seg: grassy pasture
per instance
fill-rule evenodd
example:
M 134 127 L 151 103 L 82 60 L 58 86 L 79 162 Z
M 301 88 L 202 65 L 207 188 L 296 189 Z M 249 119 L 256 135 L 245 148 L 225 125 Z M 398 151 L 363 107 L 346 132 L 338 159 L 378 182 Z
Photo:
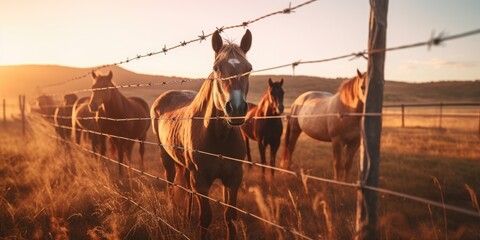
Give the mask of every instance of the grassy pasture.
M 194 239 L 198 223 L 195 217 L 190 221 L 186 221 L 183 212 L 168 201 L 165 194 L 165 183 L 131 172 L 131 178 L 119 178 L 116 172 L 117 166 L 97 159 L 77 147 L 68 152 L 49 136 L 54 134 L 53 129 L 41 119 L 32 116 L 29 120 L 29 132 L 26 138 L 22 137 L 19 122 L 9 122 L 9 129 L 0 129 L 0 210 L 0 237 L 40 238 L 103 239 L 180 239 L 179 235 L 169 229 L 157 217 L 163 218 L 190 237 Z M 380 186 L 389 189 L 450 204 L 477 211 L 474 198 L 480 191 L 480 140 L 476 133 L 466 129 L 412 127 L 402 128 L 385 126 L 383 130 L 380 172 Z M 351 239 L 354 235 L 356 190 L 309 180 L 306 184 L 296 177 L 277 173 L 273 181 L 268 175 L 264 183 L 260 168 L 244 166 L 244 182 L 240 189 L 238 203 L 240 208 L 286 227 L 293 228 L 310 237 L 325 239 Z M 475 239 L 480 235 L 478 227 L 480 219 L 392 196 L 379 194 L 379 232 L 381 239 Z M 325 178 L 332 178 L 332 168 L 330 144 L 315 141 L 302 134 L 294 158 L 294 169 Z M 239 239 L 293 239 L 292 235 L 239 212 L 237 224 Z M 212 202 L 214 220 L 210 228 L 212 240 L 224 238 L 223 206 Z M 146 166 L 147 172 L 163 177 L 163 170 L 158 158 L 157 146 L 147 146 Z M 216 199 L 222 199 L 221 184 L 216 181 L 209 194 Z M 154 215 L 141 209 L 117 194 L 131 198 Z M 258 162 L 258 148 L 252 147 L 252 156 Z M 138 155 L 134 154 L 133 166 L 138 168 Z M 349 181 L 355 181 L 356 171 L 352 170 Z

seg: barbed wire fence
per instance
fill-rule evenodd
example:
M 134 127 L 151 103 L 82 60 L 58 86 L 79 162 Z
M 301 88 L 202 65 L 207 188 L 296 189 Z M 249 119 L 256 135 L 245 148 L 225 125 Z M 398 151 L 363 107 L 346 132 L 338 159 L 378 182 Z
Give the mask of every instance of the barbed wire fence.
M 180 149 L 186 151 L 194 151 L 199 153 L 217 157 L 229 161 L 235 161 L 259 167 L 266 168 L 293 175 L 297 177 L 302 178 L 359 189 L 367 189 L 376 192 L 392 195 L 435 206 L 475 217 L 480 217 L 480 213 L 462 208 L 403 193 L 368 185 L 361 183 L 348 183 L 319 177 L 271 166 L 228 157 L 196 149 L 188 149 L 181 146 L 176 146 L 160 145 L 156 143 L 126 138 L 89 130 L 81 129 L 82 130 L 56 125 L 52 125 L 57 128 L 66 128 L 72 130 L 85 132 L 131 141 L 165 147 L 171 147 Z M 226 78 L 212 79 L 218 81 L 227 80 L 233 78 L 249 74 L 289 67 L 295 71 L 296 67 L 302 64 L 309 64 L 320 63 L 350 58 L 357 58 L 361 57 L 366 59 L 370 56 L 374 54 L 424 46 L 430 48 L 451 40 L 472 36 L 480 33 L 480 29 L 469 31 L 449 36 L 446 36 L 442 33 L 425 41 L 388 48 L 359 51 L 334 57 L 308 61 L 299 61 L 272 67 L 265 68 Z M 137 87 L 149 87 L 160 86 L 168 84 L 182 84 L 187 82 L 202 81 L 210 80 L 205 78 L 197 79 L 184 79 L 176 81 L 168 81 L 137 84 L 131 84 L 105 88 L 83 89 L 78 90 L 68 93 L 75 93 Z M 92 69 L 93 71 L 111 66 L 120 65 L 131 61 L 164 53 L 177 48 L 182 47 L 194 42 L 201 42 L 213 34 L 212 33 L 205 35 L 202 31 L 202 35 L 189 41 L 184 41 L 179 44 L 169 48 L 165 47 L 160 51 L 150 53 L 137 56 L 126 60 L 105 65 Z M 255 215 L 237 207 L 229 205 L 218 200 L 196 193 L 191 190 L 186 188 L 181 188 L 185 191 L 235 209 L 240 212 L 276 227 L 286 232 L 289 232 L 301 238 L 308 239 L 313 239 L 293 229 L 287 228 Z M 361 117 L 380 117 L 398 115 L 399 114 L 374 113 L 349 113 L 327 114 L 304 116 L 274 116 L 283 119 L 289 117 L 297 118 L 306 117 L 348 117 L 352 116 Z M 130 169 L 140 174 L 160 180 L 177 187 L 181 187 L 162 178 L 131 167 L 115 160 L 101 155 L 85 148 L 70 141 L 66 141 L 57 137 L 50 136 L 74 145 L 85 151 L 101 157 L 106 160 Z M 216 28 L 220 31 L 233 28 L 244 27 L 268 17 L 279 14 L 287 14 L 298 8 L 307 5 L 315 1 L 308 1 L 299 5 L 265 15 L 250 21 L 246 21 L 241 24 L 218 28 Z M 103 117 L 105 118 L 83 118 L 86 119 L 100 119 L 112 121 L 151 121 L 153 118 L 134 118 L 116 119 Z M 56 83 L 42 86 L 44 88 L 65 84 L 69 82 L 87 77 L 89 73 Z M 169 120 L 173 121 L 188 120 L 203 120 L 204 118 L 193 117 L 195 118 L 172 118 L 162 119 L 158 118 L 155 120 Z M 477 115 L 459 114 L 451 114 L 450 117 L 478 117 Z M 141 209 L 150 214 L 149 210 L 135 203 L 133 199 L 125 197 L 126 200 L 130 201 Z M 188 239 L 188 237 L 177 230 L 167 222 L 159 219 L 176 232 Z M 48 118 L 54 117 L 51 115 L 42 115 Z M 427 114 L 417 114 L 420 116 L 430 116 Z M 62 95 L 66 93 L 58 93 L 53 95 Z M 223 117 L 215 117 L 214 119 L 223 119 Z

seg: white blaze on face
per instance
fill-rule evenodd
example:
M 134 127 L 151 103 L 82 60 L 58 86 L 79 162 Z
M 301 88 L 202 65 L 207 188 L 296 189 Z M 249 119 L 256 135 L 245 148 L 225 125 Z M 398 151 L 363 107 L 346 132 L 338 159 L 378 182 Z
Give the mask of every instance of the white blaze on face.
M 242 92 L 239 90 L 234 90 L 232 94 L 232 98 L 231 98 L 232 100 L 231 101 L 232 107 L 239 108 L 242 102 L 243 102 L 242 99 L 243 101 Z
M 240 61 L 239 60 L 235 58 L 232 58 L 228 60 L 229 65 L 230 63 L 235 69 L 236 66 L 234 65 L 239 64 L 240 64 Z

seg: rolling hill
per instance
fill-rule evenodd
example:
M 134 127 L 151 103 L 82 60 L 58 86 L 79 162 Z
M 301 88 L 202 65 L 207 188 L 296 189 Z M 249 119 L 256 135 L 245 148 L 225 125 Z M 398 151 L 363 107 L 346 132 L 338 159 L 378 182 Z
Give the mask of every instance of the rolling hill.
M 76 80 L 68 80 L 74 77 L 90 73 L 90 68 L 80 68 L 52 65 L 16 65 L 14 66 L 0 66 L 0 98 L 12 98 L 24 93 L 27 97 L 42 94 L 65 93 L 81 89 L 88 89 L 92 83 L 89 76 Z M 449 81 L 422 83 L 409 83 L 390 81 L 385 82 L 384 103 L 443 102 L 462 102 L 469 101 L 480 102 L 480 80 L 474 81 Z M 285 100 L 285 104 L 289 104 L 304 91 L 315 90 L 335 92 L 340 84 L 344 79 L 340 78 L 332 79 L 318 77 L 282 75 L 253 75 L 250 82 L 249 101 L 257 103 L 267 86 L 267 80 L 271 77 L 274 81 L 284 78 Z M 183 80 L 182 78 L 153 75 L 140 74 L 115 66 L 101 70 L 102 73 L 112 69 L 114 76 L 114 82 L 118 85 L 145 83 L 157 83 Z M 120 89 L 127 95 L 138 95 L 143 97 L 150 103 L 165 90 L 174 89 L 198 89 L 201 83 L 200 81 L 177 84 L 167 84 L 162 86 L 150 87 L 130 88 Z M 38 87 L 56 83 L 66 81 L 66 84 L 40 89 Z M 89 95 L 88 91 L 78 95 Z M 60 94 L 56 97 L 60 98 Z

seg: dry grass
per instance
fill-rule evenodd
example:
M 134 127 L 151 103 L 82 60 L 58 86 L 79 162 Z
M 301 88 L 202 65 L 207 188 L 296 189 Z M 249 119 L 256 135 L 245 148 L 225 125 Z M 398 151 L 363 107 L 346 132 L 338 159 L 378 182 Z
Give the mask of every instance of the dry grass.
M 196 238 L 198 222 L 194 216 L 191 221 L 186 221 L 182 210 L 175 207 L 166 199 L 164 183 L 133 173 L 130 178 L 119 178 L 116 172 L 117 167 L 99 160 L 77 148 L 67 151 L 55 141 L 45 135 L 54 133 L 52 128 L 38 119 L 31 119 L 28 135 L 22 138 L 19 123 L 9 122 L 9 129 L 0 129 L 0 238 L 57 239 L 177 239 L 181 238 L 158 219 L 164 219 L 191 238 Z M 385 126 L 382 137 L 382 145 L 380 186 L 385 188 L 426 198 L 478 211 L 477 195 L 480 191 L 480 141 L 476 133 L 466 129 L 440 129 L 420 127 L 397 128 Z M 352 239 L 355 234 L 355 214 L 356 190 L 310 180 L 306 182 L 293 176 L 277 173 L 274 179 L 268 178 L 263 182 L 260 168 L 244 166 L 244 181 L 239 191 L 238 207 L 313 238 L 328 239 Z M 471 217 L 388 195 L 379 194 L 379 233 L 381 239 L 476 239 L 480 235 L 479 218 Z M 315 141 L 302 135 L 294 155 L 294 169 L 318 176 L 332 178 L 332 168 L 330 144 Z M 239 213 L 236 223 L 239 239 L 295 239 L 295 235 Z M 226 235 L 223 219 L 224 207 L 212 202 L 214 218 L 210 230 L 212 239 L 222 239 Z M 163 176 L 156 146 L 147 146 L 146 159 L 146 169 L 152 174 Z M 222 200 L 221 184 L 216 181 L 210 192 L 210 196 Z M 118 194 L 133 200 L 149 211 L 145 211 Z M 254 147 L 251 155 L 258 161 L 258 150 Z M 137 153 L 131 165 L 138 168 Z M 352 171 L 349 181 L 355 181 L 356 172 Z M 195 205 L 194 214 L 198 211 Z

